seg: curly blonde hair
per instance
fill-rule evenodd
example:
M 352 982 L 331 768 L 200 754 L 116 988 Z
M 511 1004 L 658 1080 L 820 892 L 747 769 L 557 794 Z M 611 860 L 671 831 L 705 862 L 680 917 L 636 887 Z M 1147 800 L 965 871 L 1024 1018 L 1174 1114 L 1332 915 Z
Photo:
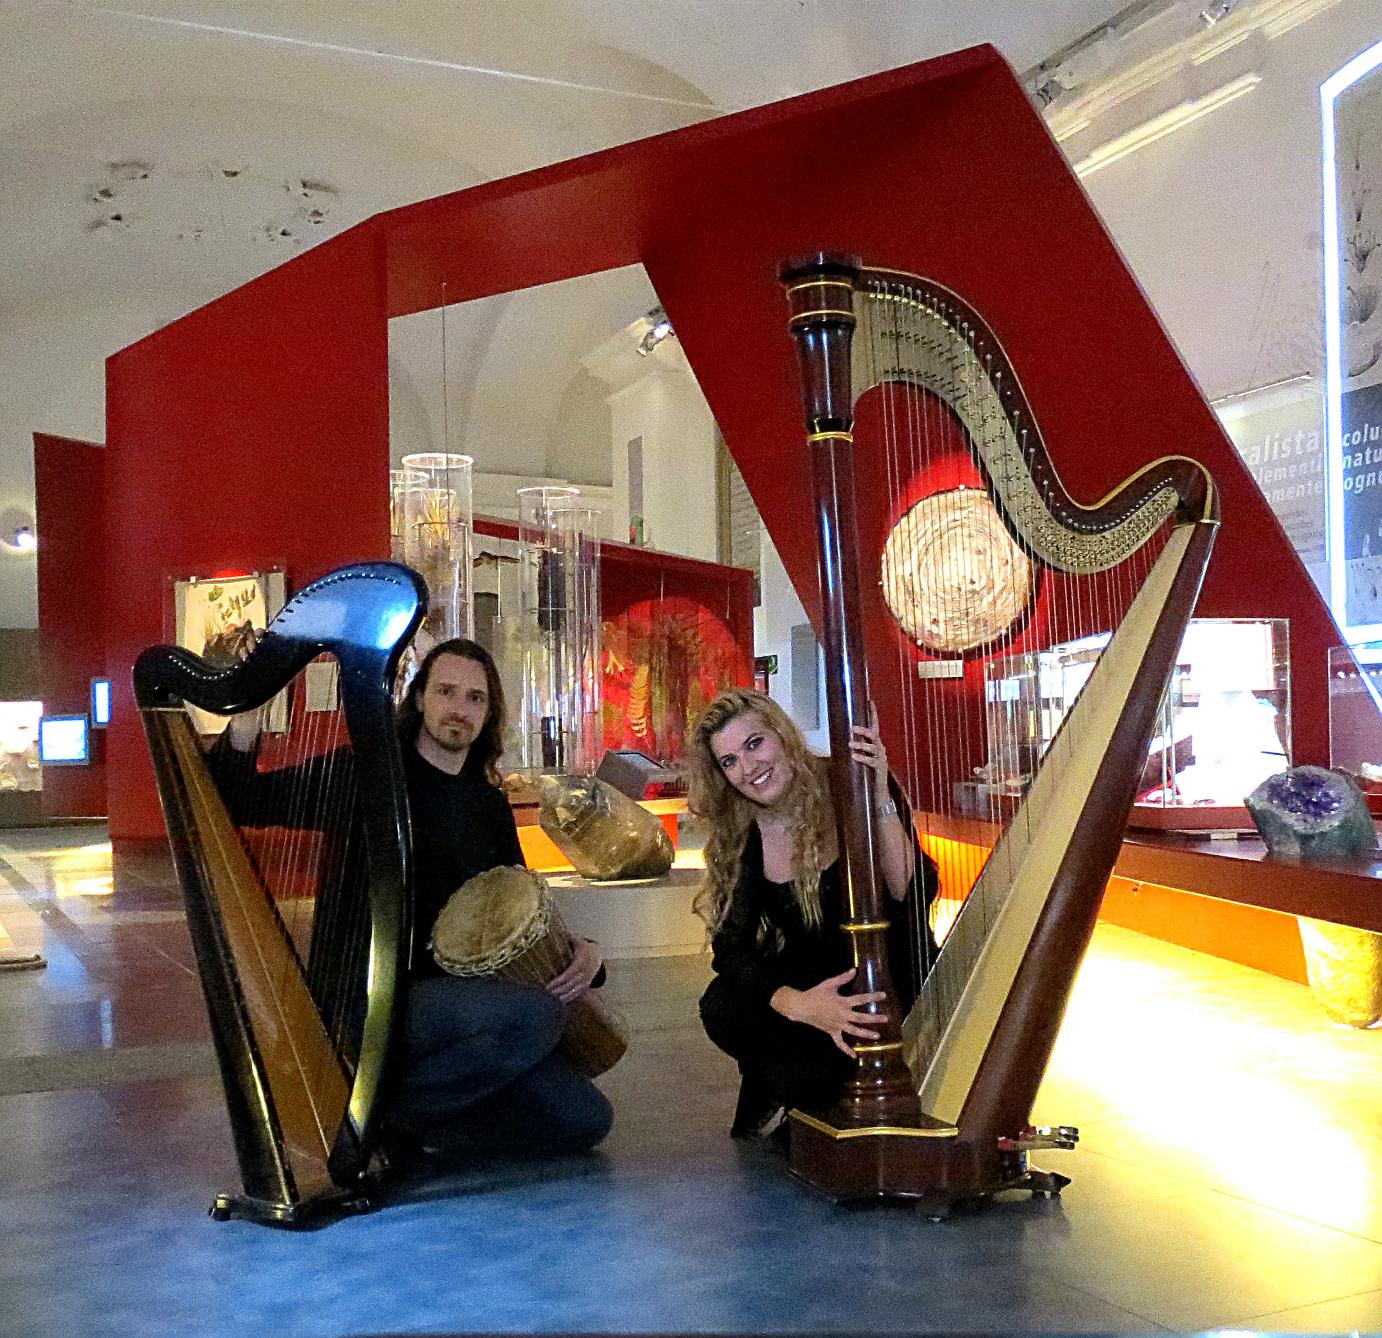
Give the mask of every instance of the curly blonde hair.
M 785 813 L 795 834 L 796 868 L 792 891 L 806 925 L 814 927 L 821 923 L 820 867 L 822 851 L 828 849 L 834 820 L 830 799 L 826 760 L 811 753 L 798 727 L 770 697 L 749 689 L 730 689 L 709 704 L 695 726 L 689 764 L 690 811 L 710 828 L 705 848 L 706 880 L 693 901 L 694 910 L 705 920 L 712 935 L 723 922 L 742 871 L 743 850 L 760 807 L 730 784 L 712 751 L 710 739 L 738 716 L 753 712 L 780 739 L 793 771 L 788 790 L 776 808 Z

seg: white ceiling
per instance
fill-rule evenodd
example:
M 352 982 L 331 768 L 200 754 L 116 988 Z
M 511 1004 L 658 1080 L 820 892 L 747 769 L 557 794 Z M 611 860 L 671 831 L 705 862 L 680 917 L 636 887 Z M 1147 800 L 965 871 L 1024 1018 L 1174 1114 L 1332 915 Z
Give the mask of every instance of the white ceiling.
M 32 512 L 32 431 L 104 439 L 103 359 L 111 353 L 311 245 L 378 211 L 979 42 L 993 41 L 1019 72 L 1057 55 L 1044 74 L 1065 90 L 1049 112 L 1094 121 L 1085 138 L 1102 141 L 1250 67 L 1262 80 L 1257 92 L 1089 179 L 1094 201 L 1208 393 L 1219 395 L 1311 369 L 1319 325 L 1318 84 L 1376 37 L 1379 0 L 1237 0 L 1228 23 L 1205 29 L 1206 0 L 123 0 L 0 0 L 0 511 Z M 479 469 L 555 473 L 597 484 L 611 466 L 587 454 L 599 393 L 580 358 L 647 310 L 655 296 L 639 268 L 593 277 L 560 294 L 541 289 L 450 310 L 444 360 L 439 312 L 393 322 L 390 363 L 396 449 L 448 443 L 475 450 Z M 0 627 L 35 625 L 34 559 L 0 550 Z M 1147 87 L 1104 113 L 1131 81 Z M 1105 39 L 1070 45 L 1107 24 Z
M 103 360 L 116 349 L 378 211 L 983 41 L 993 41 L 1021 71 L 1113 16 L 1128 0 L 130 0 L 0 0 L 0 506 L 32 513 L 32 431 L 104 439 Z M 596 398 L 579 358 L 652 304 L 645 277 L 633 270 L 555 302 L 527 293 L 454 314 L 447 377 L 440 376 L 433 322 L 394 331 L 395 449 L 449 439 L 476 450 L 480 469 L 560 472 L 596 483 L 610 465 L 584 459 L 571 414 Z M 33 626 L 37 616 L 33 556 L 0 561 L 0 626 Z M 547 394 L 534 396 L 521 327 L 542 302 Z
M 1120 9 L 1118 0 L 438 0 L 429 3 L 349 0 L 128 0 L 128 4 L 0 2 L 0 311 L 40 304 L 53 293 L 88 288 L 192 286 L 210 297 L 378 210 L 986 40 L 995 42 L 1018 69 L 1030 66 Z M 304 217 L 302 180 L 322 186 L 305 202 L 324 216 Z

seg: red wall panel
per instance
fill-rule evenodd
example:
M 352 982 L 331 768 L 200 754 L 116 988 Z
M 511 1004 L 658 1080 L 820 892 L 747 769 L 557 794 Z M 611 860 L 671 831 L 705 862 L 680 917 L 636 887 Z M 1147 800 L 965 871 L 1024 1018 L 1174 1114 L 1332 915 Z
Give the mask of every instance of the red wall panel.
M 348 561 L 387 557 L 389 550 L 387 332 L 383 264 L 375 230 L 365 224 L 306 254 L 114 355 L 107 363 L 106 548 L 112 609 L 108 657 L 116 695 L 109 744 L 111 833 L 116 837 L 155 836 L 163 830 L 142 733 L 133 708 L 129 670 L 141 648 L 169 639 L 173 578 L 220 568 L 251 570 L 282 566 L 290 594 L 315 577 Z
M 106 675 L 107 556 L 104 531 L 106 451 L 98 444 L 40 433 L 33 434 L 37 534 L 41 537 L 37 565 L 42 691 L 46 714 L 73 714 L 90 712 L 90 679 Z M 45 817 L 101 816 L 107 812 L 105 738 L 100 730 L 93 732 L 92 764 L 86 767 L 49 767 L 43 775 L 42 812 Z
M 454 302 L 642 261 L 809 612 L 818 601 L 794 353 L 776 275 L 781 260 L 822 248 L 856 253 L 870 263 L 915 270 L 949 286 L 982 312 L 1012 357 L 1070 492 L 1088 502 L 1153 459 L 1184 452 L 1208 464 L 1222 489 L 1224 528 L 1199 611 L 1208 616 L 1289 616 L 1293 648 L 1294 737 L 1300 761 L 1324 761 L 1327 751 L 1325 649 L 1339 641 L 1329 614 L 1020 85 L 993 49 L 977 48 L 390 212 L 324 245 L 110 360 L 110 562 L 123 588 L 111 593 L 128 611 L 110 637 L 112 669 L 161 632 L 162 580 L 181 565 L 287 563 L 294 584 L 338 561 L 387 551 L 386 316 Z M 112 737 L 112 829 L 146 831 L 156 823 L 141 744 L 126 722 Z M 207 491 L 209 468 L 224 492 Z
M 727 686 L 748 686 L 752 684 L 754 577 L 747 570 L 613 542 L 602 542 L 599 585 L 603 631 L 603 745 L 607 748 L 638 749 L 670 763 L 682 757 L 690 724 L 713 695 Z M 518 527 L 510 522 L 478 516 L 477 532 L 516 540 Z M 655 691 L 666 700 L 661 711 L 651 711 L 652 675 L 661 675 Z
M 776 273 L 781 260 L 823 248 L 857 254 L 870 263 L 914 270 L 949 286 L 982 312 L 1011 355 L 1069 490 L 1080 500 L 1094 501 L 1147 462 L 1181 452 L 1205 462 L 1220 485 L 1224 524 L 1199 608 L 1201 616 L 1286 616 L 1292 621 L 1293 732 L 1298 761 L 1327 760 L 1327 648 L 1340 642 L 1333 620 L 1257 487 L 1228 441 L 1026 94 L 994 50 L 976 48 L 437 199 L 387 215 L 391 309 L 398 313 L 436 304 L 443 282 L 452 301 L 642 260 L 809 613 L 816 615 L 816 573 L 795 364 Z

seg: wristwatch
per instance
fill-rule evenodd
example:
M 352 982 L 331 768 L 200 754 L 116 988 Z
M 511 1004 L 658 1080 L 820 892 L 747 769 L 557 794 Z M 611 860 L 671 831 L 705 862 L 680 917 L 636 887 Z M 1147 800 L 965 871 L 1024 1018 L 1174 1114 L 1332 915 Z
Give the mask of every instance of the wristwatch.
M 899 812 L 897 803 L 893 799 L 889 799 L 877 805 L 875 814 L 879 817 L 886 817 L 895 815 Z

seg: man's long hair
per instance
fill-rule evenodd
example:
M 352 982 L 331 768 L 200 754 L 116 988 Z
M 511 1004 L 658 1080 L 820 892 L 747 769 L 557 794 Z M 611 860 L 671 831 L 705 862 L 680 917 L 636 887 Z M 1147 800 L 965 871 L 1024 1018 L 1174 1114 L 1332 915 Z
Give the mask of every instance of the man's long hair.
M 796 862 L 792 891 L 806 925 L 816 927 L 821 922 L 819 861 L 833 824 L 825 760 L 811 753 L 799 728 L 769 696 L 746 689 L 731 689 L 721 694 L 705 709 L 695 727 L 689 765 L 690 810 L 709 827 L 705 850 L 706 881 L 692 903 L 713 934 L 723 922 L 742 873 L 743 850 L 760 807 L 730 784 L 711 748 L 710 739 L 733 720 L 750 711 L 780 738 L 793 772 L 787 790 L 777 807 L 787 814 L 793 827 Z
M 503 783 L 497 763 L 502 755 L 507 716 L 504 690 L 493 658 L 485 648 L 473 640 L 455 638 L 437 644 L 424 657 L 397 710 L 397 721 L 400 737 L 407 746 L 415 743 L 423 723 L 421 698 L 427 687 L 432 667 L 441 656 L 449 655 L 475 662 L 484 669 L 489 700 L 489 710 L 484 724 L 467 752 L 464 770 L 471 773 L 480 772 L 495 786 Z

